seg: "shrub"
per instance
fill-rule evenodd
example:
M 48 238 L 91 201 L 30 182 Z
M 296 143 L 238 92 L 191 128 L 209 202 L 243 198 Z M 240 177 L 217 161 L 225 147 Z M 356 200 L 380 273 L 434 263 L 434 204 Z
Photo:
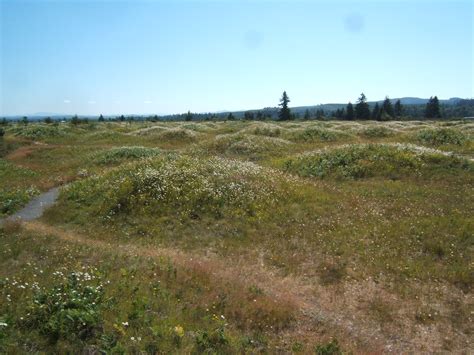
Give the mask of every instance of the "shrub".
M 73 341 L 78 340 L 85 340 L 95 336 L 100 331 L 102 326 L 101 315 L 103 293 L 103 289 L 102 285 L 95 275 L 84 272 L 73 272 L 61 280 L 49 290 L 38 289 L 33 298 L 27 313 L 22 321 L 23 325 L 29 329 L 34 329 L 54 343 L 61 339 L 65 339 Z
M 336 339 L 335 339 L 330 342 L 325 344 L 321 344 L 317 345 L 315 351 L 316 355 L 342 355 L 343 353 Z
M 162 152 L 156 148 L 149 148 L 138 146 L 133 146 L 131 147 L 121 147 L 113 148 L 109 150 L 102 152 L 96 155 L 95 160 L 98 164 L 108 165 L 109 164 L 115 164 L 127 160 L 144 158 L 156 156 Z
M 393 178 L 400 178 L 404 176 L 419 175 L 429 172 L 434 168 L 455 169 L 468 169 L 472 168 L 467 160 L 453 156 L 449 156 L 437 151 L 409 145 L 370 144 L 368 145 L 363 144 L 359 145 L 347 145 L 300 155 L 285 162 L 284 169 L 302 176 L 324 178 L 330 176 L 342 178 L 363 178 L 377 176 Z
M 459 131 L 454 129 L 448 128 L 443 128 L 439 129 L 429 129 L 421 130 L 417 135 L 417 139 L 421 142 L 425 144 L 436 145 L 443 145 L 447 144 L 462 145 L 467 139 L 466 135 Z
M 3 137 L 5 134 L 5 130 L 2 128 L 0 128 L 0 137 Z
M 225 134 L 216 136 L 215 140 L 210 144 L 210 148 L 219 153 L 240 154 L 250 155 L 269 152 L 273 152 L 284 147 L 287 147 L 291 142 L 280 138 L 261 136 L 263 137 L 258 137 L 251 135 L 236 133 L 238 134 Z
M 195 340 L 196 350 L 200 353 L 212 353 L 210 354 L 219 353 L 225 353 L 229 345 L 229 341 L 226 336 L 224 327 L 219 327 L 211 331 L 201 331 L 197 332 Z
M 195 141 L 198 137 L 198 133 L 194 131 L 188 129 L 178 128 L 171 128 L 173 129 L 169 129 L 163 130 L 157 134 L 157 137 L 164 140 L 177 141 Z

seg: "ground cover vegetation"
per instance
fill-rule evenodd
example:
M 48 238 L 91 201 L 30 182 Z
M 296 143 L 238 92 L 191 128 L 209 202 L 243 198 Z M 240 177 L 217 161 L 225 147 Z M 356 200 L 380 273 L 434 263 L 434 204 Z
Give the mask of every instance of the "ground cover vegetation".
M 472 336 L 474 220 L 474 125 L 471 121 L 297 120 L 286 109 L 290 98 L 282 96 L 282 121 L 194 121 L 193 114 L 181 122 L 119 121 L 43 123 L 4 123 L 0 140 L 0 218 L 15 213 L 32 198 L 54 186 L 61 186 L 58 202 L 37 221 L 20 223 L 6 222 L 0 228 L 0 352 L 211 353 L 303 353 L 330 354 L 373 351 L 420 352 L 472 352 Z M 354 117 L 367 114 L 366 98 L 361 96 L 353 108 Z M 378 109 L 395 118 L 399 105 L 384 103 Z M 434 97 L 429 109 L 436 114 Z

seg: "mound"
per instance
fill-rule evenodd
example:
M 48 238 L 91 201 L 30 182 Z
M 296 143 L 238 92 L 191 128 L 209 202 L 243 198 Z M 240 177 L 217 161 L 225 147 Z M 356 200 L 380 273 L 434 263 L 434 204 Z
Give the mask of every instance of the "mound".
M 130 147 L 121 147 L 113 148 L 109 150 L 96 154 L 94 158 L 95 162 L 102 165 L 107 165 L 116 164 L 128 160 L 144 158 L 156 156 L 161 153 L 161 150 L 154 148 L 149 148 L 138 146 L 134 146 Z
M 465 134 L 458 130 L 450 128 L 441 128 L 439 129 L 428 129 L 422 130 L 417 133 L 416 138 L 421 142 L 425 144 L 435 145 L 435 146 L 448 144 L 461 145 L 468 139 Z
M 370 126 L 365 128 L 358 132 L 358 134 L 364 137 L 369 138 L 381 138 L 388 137 L 394 135 L 395 132 L 393 130 L 383 126 Z
M 400 178 L 406 176 L 430 176 L 435 170 L 472 169 L 472 165 L 467 160 L 440 152 L 410 145 L 397 144 L 393 145 L 383 144 L 346 145 L 331 149 L 302 154 L 285 162 L 285 169 L 300 176 L 324 178 L 328 177 L 347 178 L 364 178 L 377 176 L 391 178 Z
M 172 128 L 170 129 L 164 130 L 157 134 L 157 137 L 163 140 L 174 141 L 196 141 L 200 134 L 194 131 L 188 129 L 182 128 Z
M 342 132 L 324 128 L 316 127 L 309 127 L 302 129 L 295 129 L 289 132 L 284 137 L 292 141 L 308 143 L 313 142 L 318 142 L 335 141 L 342 138 L 347 138 L 351 135 Z
M 262 136 L 258 137 L 253 135 L 236 133 L 237 134 L 225 134 L 216 136 L 214 140 L 210 145 L 210 148 L 219 153 L 242 154 L 250 154 L 271 152 L 288 146 L 292 142 L 279 138 Z
M 250 133 L 250 134 L 266 136 L 273 137 L 279 137 L 285 129 L 284 129 L 278 125 L 271 123 L 258 122 L 250 125 L 242 130 L 240 131 L 243 133 Z
M 225 216 L 237 217 L 239 216 L 259 218 L 267 214 L 272 203 L 280 194 L 275 193 L 274 189 L 282 175 L 251 163 L 216 158 L 200 160 L 172 155 L 125 165 L 101 175 L 78 181 L 65 188 L 61 198 L 64 203 L 76 203 L 79 209 L 88 211 L 89 215 L 110 219 L 118 215 L 137 215 L 158 217 L 166 215 L 197 218 L 206 215 L 218 218 Z
M 11 130 L 15 135 L 31 139 L 38 140 L 55 137 L 63 136 L 67 134 L 66 130 L 62 127 L 55 125 L 49 125 L 33 124 L 35 125 L 19 126 L 15 127 Z

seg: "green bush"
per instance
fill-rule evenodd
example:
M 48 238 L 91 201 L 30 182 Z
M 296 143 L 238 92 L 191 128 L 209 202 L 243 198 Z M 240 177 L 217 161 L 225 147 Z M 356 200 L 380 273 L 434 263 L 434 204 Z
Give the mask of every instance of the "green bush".
M 103 288 L 98 278 L 94 275 L 87 272 L 73 272 L 59 282 L 48 290 L 38 289 L 34 296 L 23 321 L 20 321 L 21 325 L 29 329 L 37 331 L 51 342 L 54 343 L 61 339 L 66 339 L 72 341 L 89 339 L 101 332 L 102 323 L 101 310 L 103 307 Z
M 369 144 L 363 145 L 346 145 L 337 148 L 308 153 L 289 159 L 284 163 L 284 167 L 287 171 L 295 173 L 301 176 L 323 178 L 331 176 L 342 178 L 363 178 L 377 176 L 392 178 L 401 178 L 405 176 L 422 175 L 431 171 L 435 168 L 450 169 L 468 169 L 473 168 L 467 160 L 453 156 L 447 156 L 435 151 L 427 149 L 424 151 L 415 146 L 405 145 Z
M 212 354 L 225 353 L 229 345 L 229 341 L 226 336 L 224 327 L 219 327 L 211 331 L 201 331 L 197 332 L 195 340 L 196 348 L 198 353 Z
M 0 128 L 0 137 L 3 137 L 5 134 L 5 130 L 2 128 Z
M 335 339 L 330 342 L 326 344 L 320 344 L 316 346 L 315 351 L 316 355 L 342 355 L 343 353 L 336 339 Z
M 107 151 L 101 152 L 95 156 L 95 160 L 98 164 L 107 165 L 112 164 L 116 164 L 128 160 L 144 158 L 156 156 L 162 152 L 156 148 L 149 148 L 138 146 L 133 146 L 131 147 L 121 147 L 113 148 Z
M 466 135 L 459 131 L 454 129 L 448 128 L 443 128 L 439 129 L 428 129 L 422 130 L 417 133 L 417 139 L 421 142 L 425 144 L 436 145 L 434 146 L 450 144 L 458 145 L 462 145 L 467 139 Z

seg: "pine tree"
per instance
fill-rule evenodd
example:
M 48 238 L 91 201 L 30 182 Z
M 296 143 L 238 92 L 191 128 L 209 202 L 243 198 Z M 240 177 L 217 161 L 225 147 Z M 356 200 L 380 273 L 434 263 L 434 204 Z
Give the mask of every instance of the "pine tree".
M 425 118 L 440 118 L 441 116 L 439 102 L 437 96 L 433 96 L 435 97 L 431 97 L 426 105 L 425 114 Z
M 293 119 L 292 118 L 291 112 L 287 104 L 291 101 L 290 100 L 286 92 L 287 91 L 284 91 L 281 100 L 280 98 L 280 102 L 279 106 L 281 106 L 280 110 L 279 111 L 279 119 L 283 121 L 289 120 Z
M 392 104 L 390 99 L 386 96 L 384 101 L 383 104 L 383 110 L 388 116 L 392 117 L 394 116 L 394 112 Z
M 396 117 L 401 117 L 402 115 L 403 108 L 400 100 L 397 100 L 394 107 L 394 113 Z
M 25 116 L 21 119 L 23 120 L 21 121 L 23 125 L 26 125 L 24 126 L 28 125 L 29 122 L 27 116 Z
M 235 120 L 235 118 L 233 114 L 231 113 L 229 113 L 227 117 L 227 120 L 231 121 Z
M 381 118 L 381 111 L 380 107 L 378 103 L 376 103 L 372 111 L 372 119 L 374 120 L 378 120 L 378 122 Z
M 101 114 L 98 119 L 99 122 L 104 122 L 105 120 L 103 115 Z
M 185 121 L 192 121 L 193 117 L 192 113 L 189 111 L 188 111 L 185 116 Z
M 308 109 L 306 109 L 305 112 L 304 116 L 304 120 L 310 120 L 311 116 L 310 117 L 310 113 Z
M 46 124 L 50 124 L 53 123 L 53 119 L 52 121 L 51 117 L 46 117 L 44 120 L 44 121 Z
M 346 109 L 346 113 L 345 118 L 348 120 L 354 120 L 355 117 L 354 110 L 353 106 L 351 102 L 349 102 Z
M 355 113 L 356 119 L 364 120 L 365 119 L 370 119 L 370 110 L 366 97 L 364 93 L 361 93 L 355 108 Z

